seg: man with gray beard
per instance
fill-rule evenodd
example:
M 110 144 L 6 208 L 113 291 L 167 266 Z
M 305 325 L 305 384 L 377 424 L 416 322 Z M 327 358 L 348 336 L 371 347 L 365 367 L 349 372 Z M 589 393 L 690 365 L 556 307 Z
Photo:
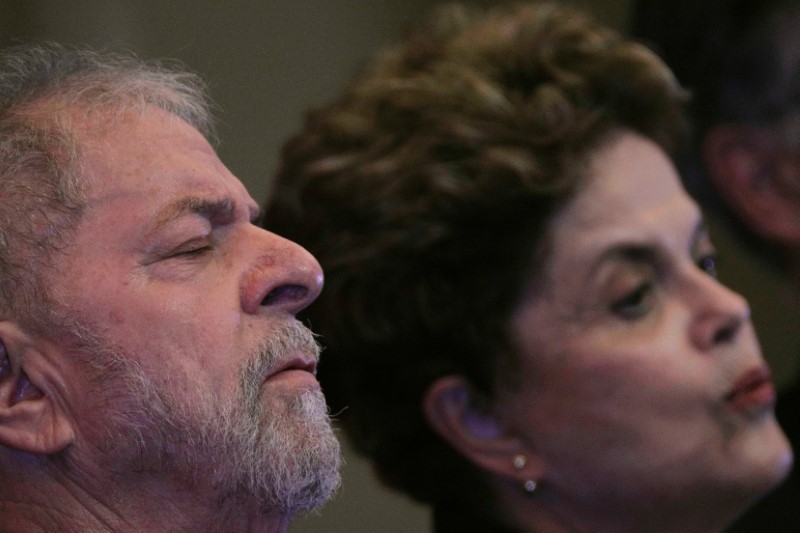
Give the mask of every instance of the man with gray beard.
M 285 531 L 293 515 L 321 506 L 338 486 L 339 450 L 314 373 L 320 352 L 312 334 L 294 318 L 321 291 L 322 275 L 317 261 L 301 247 L 257 227 L 258 208 L 241 183 L 224 167 L 208 142 L 211 124 L 202 85 L 196 76 L 139 60 L 48 45 L 28 46 L 0 51 L 0 532 L 44 531 L 75 532 L 114 531 Z

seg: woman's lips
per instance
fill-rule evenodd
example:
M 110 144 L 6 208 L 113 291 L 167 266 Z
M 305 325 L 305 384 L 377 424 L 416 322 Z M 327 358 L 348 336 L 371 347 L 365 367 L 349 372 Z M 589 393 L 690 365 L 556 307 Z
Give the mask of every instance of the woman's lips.
M 760 409 L 774 405 L 776 398 L 776 391 L 768 368 L 764 366 L 759 366 L 746 372 L 735 381 L 731 390 L 725 397 L 725 401 L 730 408 L 736 411 L 750 411 L 756 409 Z

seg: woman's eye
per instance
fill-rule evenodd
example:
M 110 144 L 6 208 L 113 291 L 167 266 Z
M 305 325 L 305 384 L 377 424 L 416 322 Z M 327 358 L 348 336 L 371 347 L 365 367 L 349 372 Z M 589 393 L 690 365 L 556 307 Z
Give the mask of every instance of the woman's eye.
M 717 271 L 718 259 L 716 254 L 708 254 L 698 259 L 697 262 L 698 267 L 710 276 L 716 278 L 717 278 Z
M 614 302 L 611 306 L 611 311 L 624 319 L 629 320 L 638 318 L 646 314 L 650 307 L 652 295 L 653 287 L 650 282 L 645 282 L 636 287 L 636 289 L 630 292 L 620 299 Z

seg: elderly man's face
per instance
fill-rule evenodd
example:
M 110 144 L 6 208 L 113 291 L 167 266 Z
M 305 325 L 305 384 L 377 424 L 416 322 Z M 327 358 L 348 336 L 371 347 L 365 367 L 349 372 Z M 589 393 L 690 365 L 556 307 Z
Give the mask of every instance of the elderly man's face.
M 162 111 L 150 108 L 142 115 L 131 112 L 104 126 L 103 117 L 75 119 L 87 183 L 88 209 L 55 268 L 51 289 L 65 323 L 73 333 L 75 364 L 64 384 L 78 435 L 71 457 L 79 462 L 84 451 L 107 469 L 163 478 L 180 490 L 185 483 L 200 493 L 205 487 L 219 499 L 246 497 L 264 507 L 292 512 L 322 504 L 338 483 L 338 445 L 332 434 L 314 370 L 318 353 L 309 332 L 297 324 L 294 315 L 319 295 L 323 277 L 317 261 L 302 248 L 252 224 L 258 208 L 241 183 L 225 168 L 204 138 L 186 123 Z

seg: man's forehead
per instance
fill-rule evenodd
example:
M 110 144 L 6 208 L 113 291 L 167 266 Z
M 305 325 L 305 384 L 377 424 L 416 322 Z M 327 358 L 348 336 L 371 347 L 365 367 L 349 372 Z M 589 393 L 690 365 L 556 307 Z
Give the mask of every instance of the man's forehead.
M 135 198 L 143 194 L 152 196 L 154 201 L 158 196 L 171 198 L 187 195 L 187 191 L 202 191 L 204 196 L 231 197 L 249 196 L 240 182 L 229 172 L 202 134 L 180 118 L 158 109 L 152 108 L 143 114 L 135 113 L 103 125 L 99 131 L 91 128 L 93 120 L 85 123 L 77 138 L 83 172 L 90 201 L 101 202 L 123 197 Z

